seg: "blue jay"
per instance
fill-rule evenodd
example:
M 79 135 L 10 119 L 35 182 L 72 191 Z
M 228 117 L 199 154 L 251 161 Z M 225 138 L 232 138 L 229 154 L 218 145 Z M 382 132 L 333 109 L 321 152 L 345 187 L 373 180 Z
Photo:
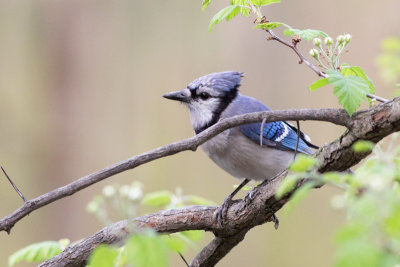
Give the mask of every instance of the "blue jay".
M 250 179 L 257 180 L 271 179 L 286 169 L 294 158 L 297 141 L 297 129 L 292 125 L 284 121 L 278 121 L 264 124 L 262 135 L 262 146 L 260 146 L 260 139 L 261 123 L 250 123 L 226 130 L 201 145 L 202 150 L 221 168 L 235 177 L 244 179 L 238 188 L 227 197 L 217 213 L 217 218 L 220 225 L 233 197 Z M 183 103 L 189 110 L 191 124 L 196 134 L 201 132 L 223 119 L 242 114 L 270 110 L 266 106 L 256 99 L 240 94 L 238 90 L 243 73 L 232 71 L 227 71 L 205 75 L 193 81 L 184 89 L 180 91 L 167 93 L 163 97 Z M 311 147 L 318 148 L 310 143 L 310 139 L 301 131 L 297 151 L 309 155 L 314 153 Z

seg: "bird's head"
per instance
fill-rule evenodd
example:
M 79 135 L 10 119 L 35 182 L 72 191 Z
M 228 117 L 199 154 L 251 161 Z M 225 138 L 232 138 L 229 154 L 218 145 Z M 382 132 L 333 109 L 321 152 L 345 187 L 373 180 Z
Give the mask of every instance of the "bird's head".
M 221 114 L 238 94 L 238 90 L 243 73 L 232 71 L 226 71 L 224 72 L 213 73 L 200 77 L 193 81 L 184 89 L 180 91 L 170 92 L 162 96 L 168 99 L 179 101 L 188 107 L 190 112 L 190 117 L 192 125 L 197 134 L 214 124 L 219 120 Z

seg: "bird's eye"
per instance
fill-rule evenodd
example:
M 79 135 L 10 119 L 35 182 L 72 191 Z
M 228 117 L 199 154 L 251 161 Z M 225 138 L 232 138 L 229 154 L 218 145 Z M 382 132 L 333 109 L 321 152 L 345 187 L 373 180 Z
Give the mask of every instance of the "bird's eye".
M 203 100 L 205 100 L 209 98 L 210 96 L 208 93 L 204 92 L 203 91 L 200 95 L 200 98 Z

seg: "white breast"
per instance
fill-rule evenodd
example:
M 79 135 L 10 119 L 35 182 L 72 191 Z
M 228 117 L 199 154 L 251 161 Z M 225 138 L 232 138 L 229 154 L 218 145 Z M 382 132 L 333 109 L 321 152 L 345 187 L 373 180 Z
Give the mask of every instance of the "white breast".
M 265 147 L 261 147 L 242 134 L 238 128 L 233 128 L 220 134 L 203 144 L 201 147 L 208 156 L 220 167 L 232 175 L 237 178 L 244 178 L 258 180 L 270 179 L 288 167 L 293 158 L 293 152 L 280 150 L 264 146 Z

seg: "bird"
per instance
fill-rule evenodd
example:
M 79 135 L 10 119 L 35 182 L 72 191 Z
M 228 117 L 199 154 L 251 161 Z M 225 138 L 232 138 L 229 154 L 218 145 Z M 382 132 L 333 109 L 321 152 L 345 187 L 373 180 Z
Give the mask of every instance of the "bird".
M 243 179 L 242 183 L 226 198 L 217 212 L 218 223 L 222 226 L 224 218 L 234 196 L 239 190 L 251 180 L 261 181 L 271 179 L 289 167 L 297 152 L 309 155 L 315 154 L 313 149 L 319 148 L 312 144 L 310 138 L 291 124 L 285 121 L 276 121 L 265 123 L 260 122 L 241 125 L 224 131 L 202 144 L 201 148 L 209 158 L 221 168 L 236 178 Z M 231 71 L 225 71 L 205 75 L 196 79 L 187 85 L 185 89 L 164 94 L 164 98 L 180 102 L 188 108 L 190 120 L 194 132 L 198 134 L 222 120 L 226 118 L 253 112 L 269 111 L 270 109 L 257 99 L 239 93 L 243 72 Z M 275 225 L 277 228 L 277 220 Z

